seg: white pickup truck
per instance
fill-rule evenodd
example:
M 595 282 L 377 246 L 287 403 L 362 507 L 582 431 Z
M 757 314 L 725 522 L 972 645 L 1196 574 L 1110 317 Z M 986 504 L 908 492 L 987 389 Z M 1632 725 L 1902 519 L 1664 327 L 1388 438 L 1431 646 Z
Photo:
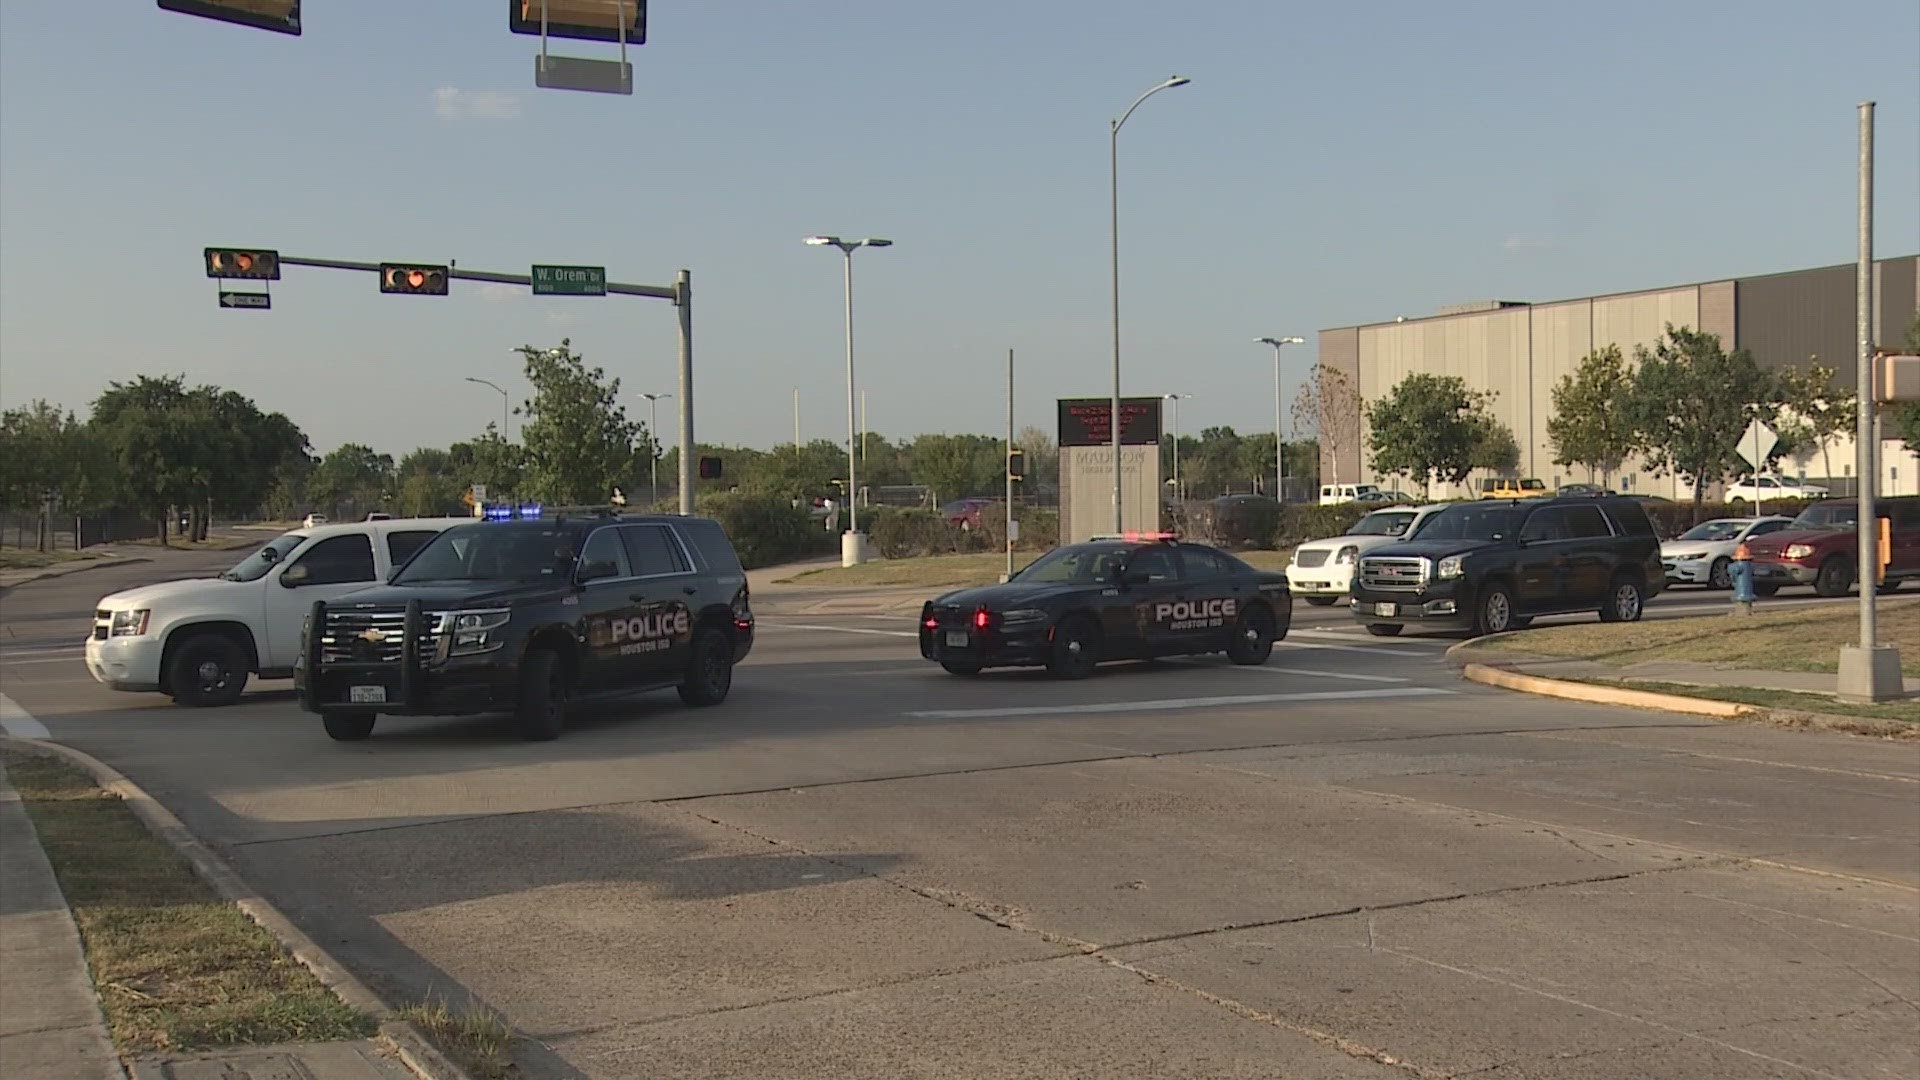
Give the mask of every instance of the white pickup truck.
M 315 600 L 328 600 L 383 582 L 436 534 L 471 518 L 397 519 L 303 528 L 278 536 L 217 577 L 169 581 L 112 594 L 99 600 L 86 647 L 86 663 L 95 680 L 115 690 L 168 693 L 177 704 L 196 707 L 228 705 L 238 700 L 250 677 L 290 678 L 299 649 L 304 619 Z

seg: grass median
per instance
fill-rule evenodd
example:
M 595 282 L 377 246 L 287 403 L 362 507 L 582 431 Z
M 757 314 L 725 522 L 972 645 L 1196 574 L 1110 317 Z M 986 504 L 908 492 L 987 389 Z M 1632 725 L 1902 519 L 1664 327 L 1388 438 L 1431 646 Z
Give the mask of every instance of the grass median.
M 212 891 L 170 845 L 152 834 L 120 799 L 99 787 L 88 773 L 55 758 L 8 749 L 0 757 L 34 824 L 80 931 L 92 976 L 115 1043 L 124 1052 L 159 1052 L 239 1045 L 368 1037 L 375 1031 L 375 1019 L 343 1003 L 256 923 Z
M 1634 623 L 1587 623 L 1539 628 L 1481 643 L 1487 649 L 1546 656 L 1584 659 L 1618 667 L 1653 661 L 1694 661 L 1738 668 L 1795 672 L 1836 673 L 1839 645 L 1856 640 L 1858 612 L 1852 604 L 1769 611 L 1763 600 L 1755 616 L 1736 620 L 1725 616 L 1651 620 Z M 1881 599 L 1878 624 L 1880 641 L 1899 646 L 1904 673 L 1920 676 L 1920 599 Z
M 1005 552 L 988 552 L 872 561 L 852 567 L 819 567 L 777 580 L 777 584 L 816 588 L 883 588 L 890 587 L 951 588 L 995 584 L 1006 570 Z M 1292 553 L 1288 551 L 1242 551 L 1233 554 L 1257 569 L 1284 570 Z M 1017 571 L 1044 553 L 1016 551 L 1014 562 Z

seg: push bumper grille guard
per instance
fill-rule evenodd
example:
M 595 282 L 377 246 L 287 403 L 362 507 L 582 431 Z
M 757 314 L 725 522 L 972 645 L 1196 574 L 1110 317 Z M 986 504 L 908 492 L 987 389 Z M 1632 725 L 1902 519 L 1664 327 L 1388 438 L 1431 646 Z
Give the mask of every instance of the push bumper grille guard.
M 417 705 L 421 661 L 420 646 L 424 617 L 421 600 L 408 600 L 404 608 L 403 637 L 399 676 L 399 703 L 409 708 Z M 322 640 L 328 612 L 324 601 L 316 601 L 310 611 L 305 660 L 311 680 L 318 680 L 324 670 L 322 666 Z

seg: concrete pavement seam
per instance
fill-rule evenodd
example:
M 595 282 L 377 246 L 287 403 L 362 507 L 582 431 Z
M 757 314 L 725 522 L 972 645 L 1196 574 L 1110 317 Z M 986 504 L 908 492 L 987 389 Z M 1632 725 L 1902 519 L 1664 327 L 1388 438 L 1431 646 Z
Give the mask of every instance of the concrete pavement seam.
M 24 741 L 0 736 L 29 748 L 61 756 L 87 771 L 103 789 L 117 795 L 152 834 L 169 843 L 218 895 L 241 910 L 348 1005 L 382 1018 L 378 1031 L 408 1067 L 427 1080 L 469 1080 L 467 1074 L 435 1049 L 412 1022 L 393 1018 L 394 1010 L 323 948 L 256 891 L 180 822 L 174 814 L 126 776 L 82 751 L 52 741 Z

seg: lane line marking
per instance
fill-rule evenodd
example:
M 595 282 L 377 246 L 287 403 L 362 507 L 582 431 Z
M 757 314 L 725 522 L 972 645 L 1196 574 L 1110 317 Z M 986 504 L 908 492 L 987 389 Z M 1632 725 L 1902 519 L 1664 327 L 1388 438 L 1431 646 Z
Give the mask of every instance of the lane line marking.
M 773 623 L 762 621 L 757 624 L 760 628 L 786 629 L 833 632 L 879 636 L 917 638 L 919 632 L 884 630 L 861 627 L 844 627 L 815 624 Z
M 59 655 L 84 656 L 86 646 L 61 646 L 42 648 L 26 648 L 14 650 L 0 649 L 0 660 L 5 660 L 17 657 L 34 657 Z
M 1426 696 L 1451 695 L 1456 691 L 1437 688 L 1406 687 L 1376 689 L 1201 697 L 1052 706 L 1031 706 L 970 709 L 914 711 L 903 714 L 909 718 L 942 719 L 1017 717 L 1047 715 L 1166 711 L 1223 706 L 1299 702 L 1356 700 Z
M 84 663 L 84 654 L 73 654 L 67 656 L 22 660 L 5 660 L 0 657 L 0 662 L 10 666 L 22 666 L 38 664 L 49 664 L 53 663 L 70 664 L 78 661 Z
M 4 729 L 7 734 L 24 739 L 41 740 L 50 739 L 50 732 L 43 724 L 5 694 L 0 694 L 0 729 Z
M 1428 659 L 1434 658 L 1434 653 L 1375 646 L 1342 645 L 1285 640 L 1274 642 L 1276 647 L 1336 651 L 1378 655 L 1387 655 Z

